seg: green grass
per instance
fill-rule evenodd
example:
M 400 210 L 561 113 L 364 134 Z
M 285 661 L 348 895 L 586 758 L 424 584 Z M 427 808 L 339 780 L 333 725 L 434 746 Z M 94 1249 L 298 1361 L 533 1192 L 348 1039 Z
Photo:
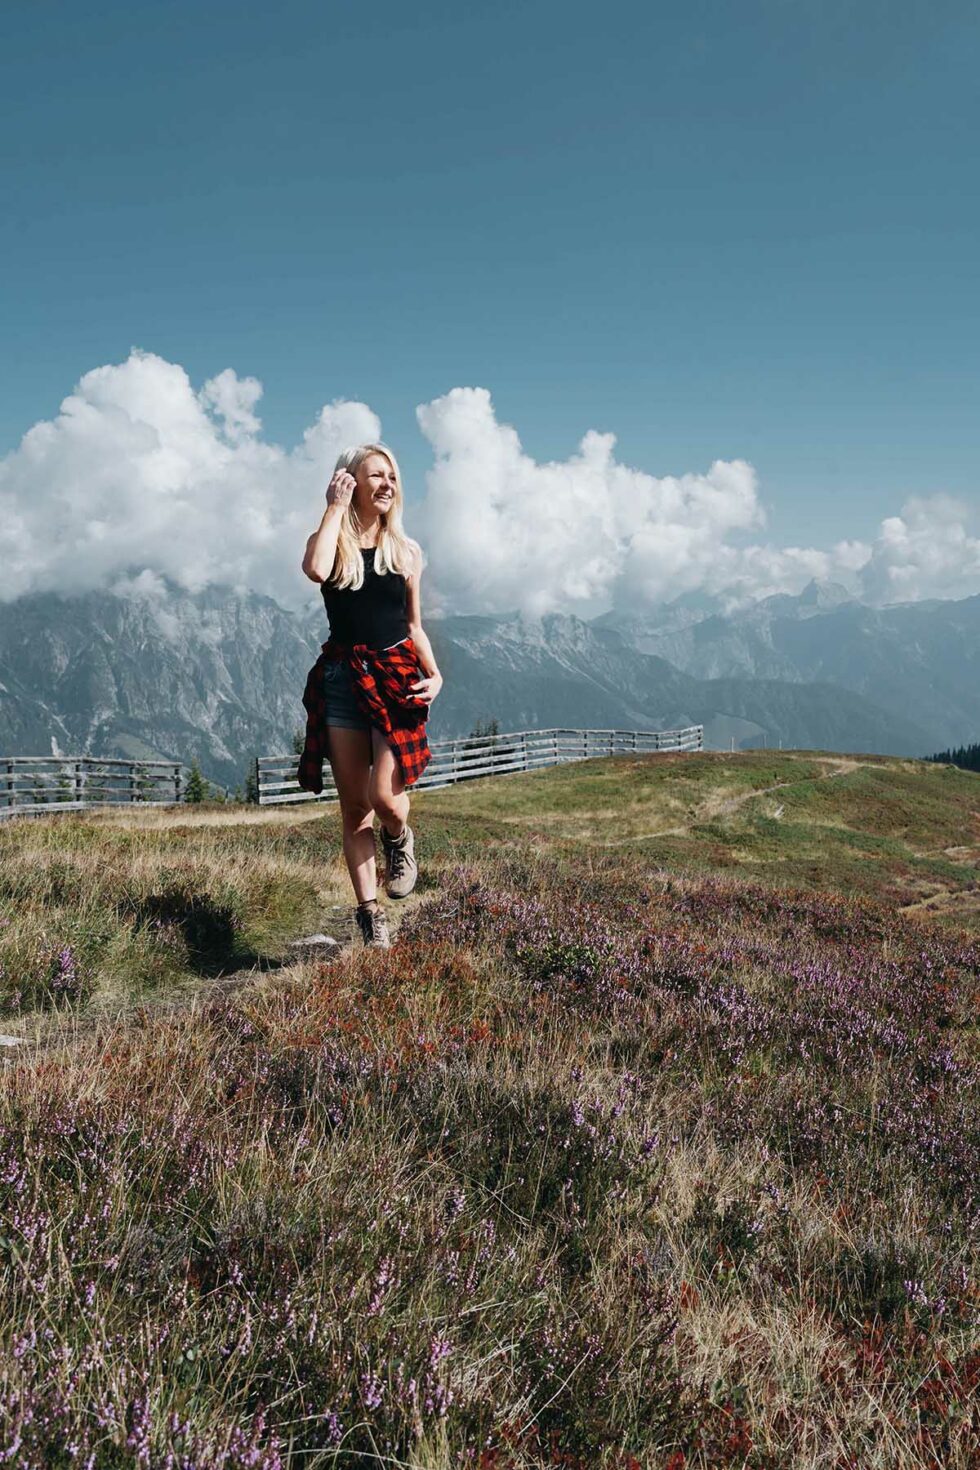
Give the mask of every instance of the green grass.
M 980 826 L 975 774 L 931 763 L 814 753 L 747 752 L 739 755 L 617 756 L 470 782 L 438 792 L 418 792 L 414 800 L 426 858 L 415 902 L 434 890 L 452 864 L 529 844 L 559 857 L 587 851 L 632 851 L 645 863 L 693 874 L 745 872 L 757 880 L 886 896 L 899 907 L 928 900 L 942 922 L 974 928 L 980 921 L 977 878 Z M 74 815 L 0 827 L 0 1005 L 9 1016 L 63 1008 L 66 997 L 82 1010 L 102 1010 L 233 971 L 280 961 L 291 938 L 324 924 L 323 914 L 352 901 L 340 850 L 336 807 L 280 810 L 265 820 L 243 821 L 249 809 L 203 809 L 195 819 Z M 72 986 L 57 985 L 58 955 L 70 946 L 76 975 Z

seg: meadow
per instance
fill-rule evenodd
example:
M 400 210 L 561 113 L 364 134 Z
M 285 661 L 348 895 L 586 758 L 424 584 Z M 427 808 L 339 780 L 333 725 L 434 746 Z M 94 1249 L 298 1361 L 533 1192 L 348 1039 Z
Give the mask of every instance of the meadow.
M 289 942 L 315 928 L 349 937 L 349 892 L 335 807 L 174 809 L 51 817 L 0 824 L 0 1030 L 22 1043 L 4 1048 L 0 1146 L 0 1459 L 13 1467 L 148 1467 L 152 1470 L 398 1466 L 419 1470 L 683 1470 L 687 1467 L 828 1470 L 974 1470 L 980 1463 L 978 984 L 980 973 L 980 776 L 948 766 L 870 756 L 763 752 L 605 758 L 415 794 L 412 811 L 421 875 L 415 894 L 395 906 L 390 951 L 348 945 L 332 960 L 293 962 Z

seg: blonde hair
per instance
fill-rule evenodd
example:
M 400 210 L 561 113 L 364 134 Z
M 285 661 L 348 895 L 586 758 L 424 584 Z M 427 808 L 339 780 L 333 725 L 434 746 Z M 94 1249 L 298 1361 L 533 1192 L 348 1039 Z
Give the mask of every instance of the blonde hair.
M 395 456 L 388 446 L 380 442 L 351 446 L 343 450 L 338 457 L 334 470 L 343 468 L 356 477 L 357 468 L 369 454 L 379 453 L 388 458 L 394 472 L 396 484 L 391 506 L 381 514 L 381 527 L 375 559 L 375 572 L 381 576 L 390 571 L 410 577 L 416 566 L 416 558 L 421 556 L 420 547 L 405 534 L 402 524 L 403 495 L 401 475 Z M 364 583 L 364 563 L 358 538 L 359 534 L 352 497 L 340 523 L 336 553 L 328 584 L 338 589 L 359 589 Z

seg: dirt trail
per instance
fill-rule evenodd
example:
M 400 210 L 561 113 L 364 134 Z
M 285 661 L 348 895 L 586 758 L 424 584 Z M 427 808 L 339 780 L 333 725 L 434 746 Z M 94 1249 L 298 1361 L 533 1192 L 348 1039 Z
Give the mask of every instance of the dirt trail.
M 688 821 L 668 828 L 652 832 L 634 834 L 630 837 L 601 842 L 594 845 L 605 847 L 628 845 L 653 838 L 675 835 L 685 835 L 696 823 L 732 812 L 740 806 L 765 794 L 798 785 L 800 778 L 746 791 L 736 796 L 720 799 L 716 796 L 710 796 L 701 803 Z M 858 767 L 874 764 L 846 757 L 808 757 L 809 763 L 833 764 L 833 769 L 815 778 L 809 777 L 804 779 L 824 781 L 849 773 Z
M 281 960 L 271 958 L 256 965 L 188 983 L 167 994 L 147 996 L 112 1008 L 66 1019 L 47 1013 L 26 1018 L 28 1024 L 34 1023 L 34 1033 L 17 1035 L 18 1044 L 0 1043 L 0 1068 L 26 1060 L 32 1061 L 84 1039 L 100 1036 L 106 1038 L 117 1029 L 135 1022 L 150 1023 L 210 1002 L 262 981 L 265 976 L 288 982 L 301 979 L 302 967 L 312 963 L 333 963 L 352 950 L 356 943 L 349 912 L 342 906 L 335 906 L 335 912 L 327 910 L 324 933 L 331 931 L 337 943 L 285 954 Z M 389 911 L 389 924 L 393 941 L 397 934 L 398 922 Z
M 941 889 L 931 894 L 899 906 L 898 912 L 904 914 L 920 913 L 942 916 L 945 912 L 955 917 L 976 910 L 980 910 L 980 893 L 957 890 Z
M 300 948 L 300 940 L 292 953 L 288 945 L 282 958 L 269 957 L 250 967 L 198 979 L 168 993 L 152 995 L 81 1016 L 62 1017 L 50 1012 L 27 1016 L 24 1023 L 35 1027 L 30 1034 L 10 1032 L 0 1025 L 0 1036 L 16 1037 L 18 1044 L 0 1041 L 0 1070 L 23 1060 L 33 1060 L 88 1037 L 107 1037 L 118 1028 L 138 1021 L 145 1025 L 260 983 L 266 976 L 278 983 L 304 983 L 303 967 L 320 963 L 333 964 L 361 945 L 350 904 L 327 904 L 322 911 L 322 933 L 336 941 L 332 944 Z M 402 922 L 423 899 L 415 895 L 385 907 L 393 944 L 396 940 Z

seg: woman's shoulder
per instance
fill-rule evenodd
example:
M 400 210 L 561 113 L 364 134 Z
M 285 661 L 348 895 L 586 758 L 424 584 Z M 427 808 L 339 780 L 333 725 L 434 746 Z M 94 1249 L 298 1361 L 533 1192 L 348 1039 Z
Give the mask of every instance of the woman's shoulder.
M 412 570 L 411 575 L 416 575 L 424 567 L 424 554 L 419 543 L 410 537 L 406 536 L 405 539 L 411 556 L 412 564 Z

